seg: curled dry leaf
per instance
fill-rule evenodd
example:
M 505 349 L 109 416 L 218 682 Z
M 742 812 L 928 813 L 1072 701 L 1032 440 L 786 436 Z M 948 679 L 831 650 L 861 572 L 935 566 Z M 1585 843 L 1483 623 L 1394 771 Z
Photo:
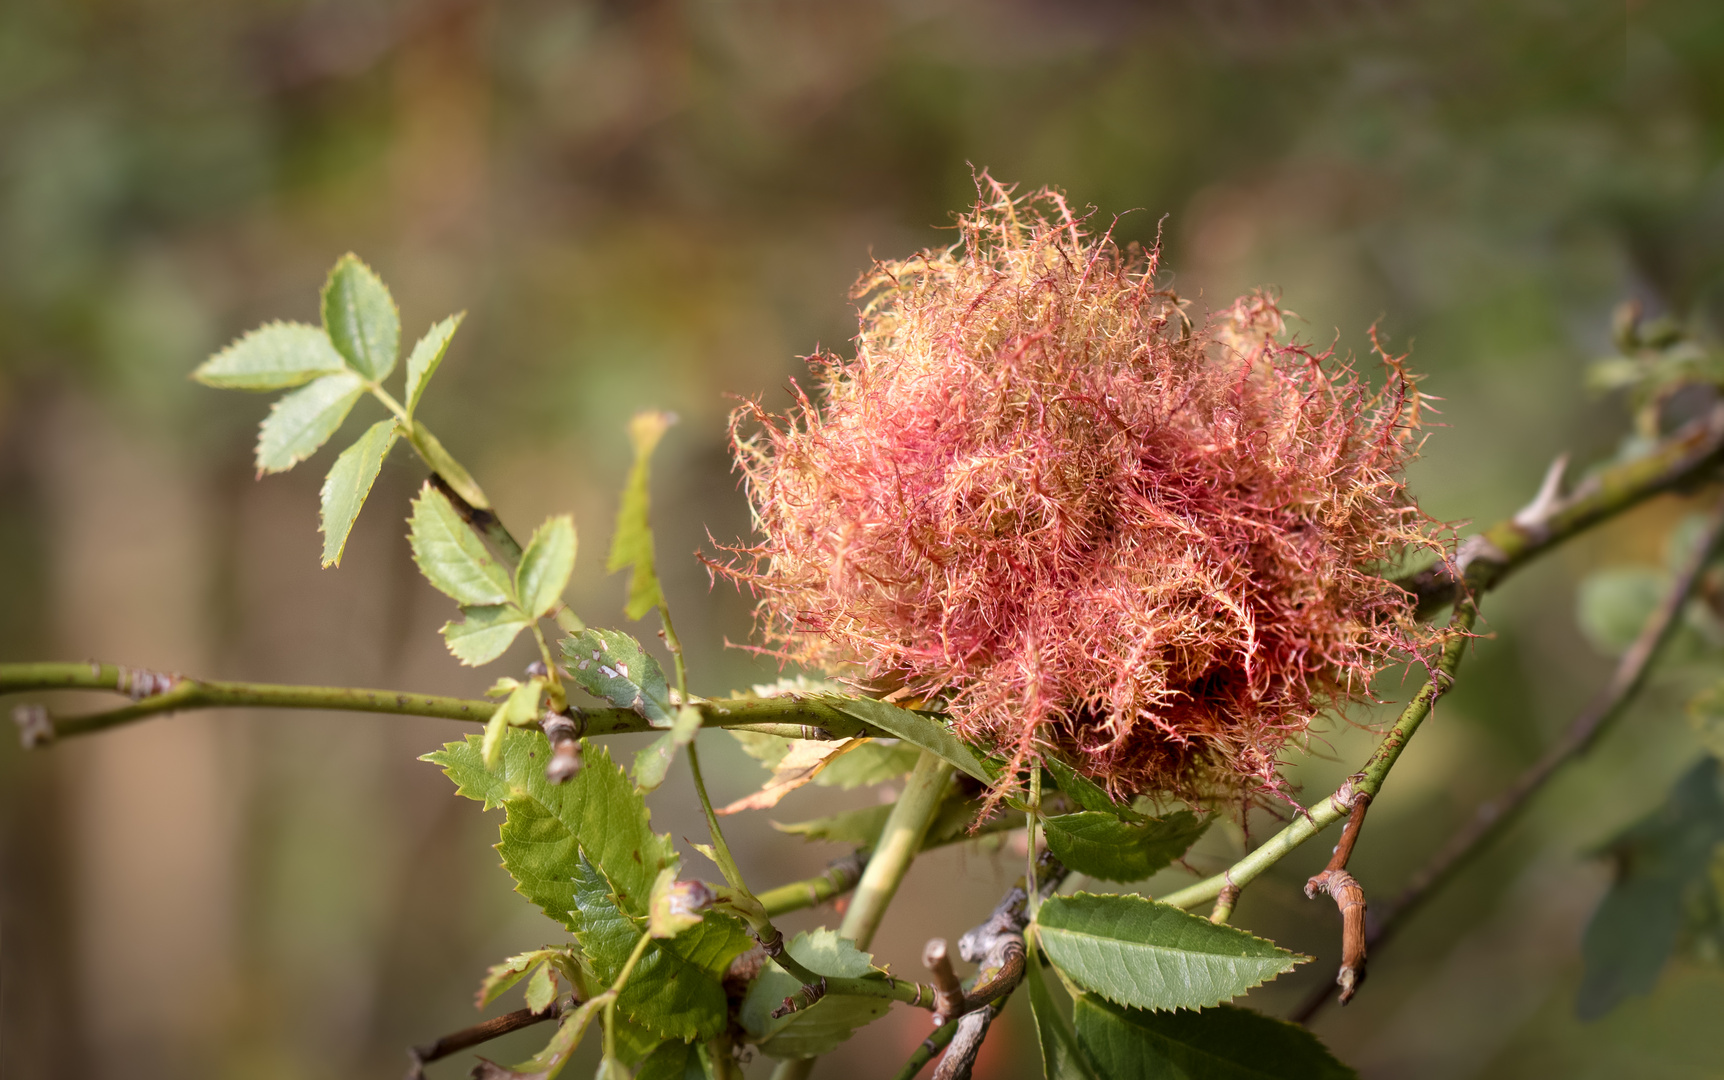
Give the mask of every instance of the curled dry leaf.
M 864 737 L 836 741 L 794 740 L 785 754 L 776 765 L 773 775 L 761 790 L 717 810 L 717 814 L 726 815 L 748 810 L 773 808 L 786 794 L 812 781 L 830 763 L 840 755 L 868 742 Z

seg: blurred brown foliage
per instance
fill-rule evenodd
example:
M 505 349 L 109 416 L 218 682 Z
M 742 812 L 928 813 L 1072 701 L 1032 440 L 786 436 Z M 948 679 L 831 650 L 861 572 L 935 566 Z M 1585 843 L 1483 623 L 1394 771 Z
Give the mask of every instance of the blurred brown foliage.
M 226 677 L 476 692 L 488 679 L 453 665 L 434 633 L 446 605 L 413 574 L 399 522 L 418 474 L 405 453 L 391 460 L 340 571 L 317 570 L 316 466 L 255 484 L 247 461 L 256 408 L 184 378 L 207 353 L 266 317 L 315 318 L 315 289 L 335 255 L 356 249 L 393 285 L 410 335 L 457 308 L 471 313 L 427 401 L 428 419 L 516 523 L 572 509 L 586 540 L 575 589 L 588 620 L 620 623 L 621 585 L 598 568 L 626 455 L 625 417 L 651 405 L 683 414 L 656 469 L 660 561 L 698 687 L 717 693 L 770 673 L 721 641 L 747 635 L 746 602 L 708 584 L 689 552 L 748 528 L 723 443 L 727 394 L 762 394 L 775 407 L 798 354 L 844 343 L 853 325 L 845 290 L 868 261 L 932 245 L 973 197 L 972 164 L 1123 217 L 1122 239 L 1163 240 L 1178 289 L 1201 299 L 1273 283 L 1312 341 L 1359 352 L 1374 321 L 1447 402 L 1413 483 L 1427 510 L 1448 519 L 1501 517 L 1525 500 L 1554 453 L 1605 454 L 1627 428 L 1620 409 L 1581 390 L 1583 362 L 1607 350 L 1610 305 L 1628 296 L 1716 327 L 1724 311 L 1724 8 L 1665 0 L 1154 3 L 940 0 L 930 3 L 616 2 L 10 0 L 0 11 L 0 649 L 6 659 L 93 657 Z M 0 750 L 0 1073 L 17 1077 L 392 1076 L 407 1045 L 471 1021 L 470 993 L 487 962 L 556 936 L 496 867 L 489 821 L 416 756 L 454 733 L 449 724 L 338 716 L 207 714 L 157 722 L 38 755 Z M 1724 976 L 1683 962 L 1658 993 L 1583 1029 L 1571 1018 L 1579 932 L 1607 873 L 1581 850 L 1652 806 L 1694 747 L 1671 702 L 1657 694 L 1379 960 L 1359 1001 L 1318 1024 L 1336 1052 L 1372 1076 L 1717 1075 Z M 1671 499 L 1519 578 L 1488 607 L 1489 638 L 1384 791 L 1351 868 L 1367 888 L 1389 889 L 1564 723 L 1606 667 L 1573 629 L 1573 578 L 1595 564 L 1654 557 L 1677 507 Z M 951 852 L 917 865 L 877 945 L 882 958 L 913 970 L 923 940 L 982 918 L 1019 860 Z M 1281 1011 L 1334 969 L 1334 915 L 1297 893 L 1323 853 L 1311 850 L 1247 891 L 1236 920 L 1322 959 L 1252 997 Z M 838 852 L 784 846 L 763 820 L 737 821 L 744 866 L 765 885 L 811 872 Z M 921 1038 L 920 1020 L 896 1013 L 822 1068 L 823 1075 L 877 1076 Z M 1341 727 L 1292 776 L 1316 792 L 1351 770 L 1365 739 Z M 978 1074 L 1030 1076 L 1034 1039 L 1013 1005 Z M 759 771 L 712 735 L 717 799 L 746 792 Z M 698 837 L 699 820 L 675 776 L 656 800 L 659 827 Z M 1241 838 L 1218 829 L 1192 859 L 1210 870 Z

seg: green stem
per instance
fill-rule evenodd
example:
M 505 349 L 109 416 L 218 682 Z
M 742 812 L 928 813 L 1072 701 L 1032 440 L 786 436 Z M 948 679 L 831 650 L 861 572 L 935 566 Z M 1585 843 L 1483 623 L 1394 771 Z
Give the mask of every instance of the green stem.
M 1032 764 L 1031 770 L 1029 800 L 1026 816 L 1026 827 L 1027 865 L 1025 881 L 1029 883 L 1027 903 L 1029 918 L 1033 922 L 1039 910 L 1041 899 L 1040 890 L 1034 886 L 1038 879 L 1037 868 L 1036 833 L 1041 806 L 1042 784 L 1042 771 L 1039 764 Z
M 687 754 L 695 786 L 709 830 L 709 834 L 718 863 L 729 885 L 752 898 L 752 894 L 746 887 L 739 869 L 729 849 L 707 791 L 701 770 L 698 751 L 695 742 L 691 741 L 687 747 Z
M 604 1006 L 604 1029 L 603 1038 L 605 1059 L 615 1059 L 615 1009 L 617 1000 L 624 989 L 634 969 L 651 940 L 651 933 L 643 932 L 631 954 L 607 993 L 607 999 Z
M 838 862 L 821 875 L 779 886 L 756 895 L 770 918 L 821 904 L 853 889 L 867 863 L 866 852 L 859 851 Z M 1004 813 L 997 816 L 972 831 L 963 831 L 954 836 L 925 838 L 921 851 L 925 852 L 1014 830 L 1022 825 L 1011 813 Z
M 942 801 L 954 770 L 952 766 L 927 750 L 922 752 L 883 828 L 874 853 L 863 872 L 839 929 L 839 935 L 852 939 L 860 949 L 866 950 L 914 857 L 921 849 L 928 826 Z M 816 1058 L 783 1060 L 772 1074 L 772 1080 L 804 1080 L 812 1071 Z M 893 982 L 891 986 L 917 989 L 914 997 L 893 995 L 893 999 L 933 1006 L 933 988 Z M 786 950 L 776 961 L 794 976 L 807 982 L 812 973 L 800 968 Z M 835 979 L 827 978 L 828 992 L 834 992 Z M 847 980 L 854 982 L 875 982 L 871 980 Z
M 840 935 L 852 939 L 859 948 L 866 950 L 913 859 L 920 850 L 927 830 L 945 795 L 954 767 L 929 751 L 923 750 L 888 818 L 839 929 Z
M 666 646 L 672 655 L 679 696 L 679 701 L 687 701 L 687 678 L 683 650 L 671 619 L 668 605 L 661 602 L 658 607 L 665 636 Z
M 548 703 L 551 711 L 561 713 L 567 707 L 567 696 L 561 680 L 557 659 L 552 652 L 537 620 L 531 623 L 531 630 L 536 644 L 540 652 L 541 660 L 546 669 L 546 682 Z
M 1216 899 L 1228 884 L 1240 889 L 1329 825 L 1348 816 L 1355 792 L 1375 796 L 1406 745 L 1442 694 L 1452 685 L 1454 673 L 1463 657 L 1478 610 L 1470 599 L 1457 605 L 1439 663 L 1424 686 L 1386 733 L 1364 768 L 1340 789 L 1300 815 L 1284 829 L 1221 874 L 1159 898 L 1163 902 L 1186 909 Z
M 78 736 L 172 712 L 212 708 L 245 708 L 313 709 L 430 717 L 484 723 L 497 708 L 494 702 L 384 689 L 308 686 L 197 679 L 97 662 L 0 662 L 0 695 L 53 690 L 99 690 L 125 694 L 166 686 L 166 692 L 148 694 L 129 706 L 93 715 L 52 719 L 54 737 Z M 860 736 L 893 737 L 817 700 L 782 697 L 778 698 L 699 700 L 691 703 L 703 713 L 703 726 L 761 729 L 795 738 L 834 739 Z M 586 735 L 605 735 L 652 731 L 647 721 L 631 710 L 612 708 L 585 711 Z
M 859 880 L 866 861 L 859 852 L 837 862 L 822 874 L 803 880 L 789 883 L 761 892 L 756 897 L 770 918 L 822 904 L 849 891 Z
M 805 986 L 824 984 L 824 995 L 851 997 L 861 997 L 906 1003 L 931 1011 L 935 1008 L 936 989 L 931 985 L 909 982 L 892 977 L 882 978 L 860 978 L 823 975 L 808 968 L 799 962 L 785 947 L 772 961 Z

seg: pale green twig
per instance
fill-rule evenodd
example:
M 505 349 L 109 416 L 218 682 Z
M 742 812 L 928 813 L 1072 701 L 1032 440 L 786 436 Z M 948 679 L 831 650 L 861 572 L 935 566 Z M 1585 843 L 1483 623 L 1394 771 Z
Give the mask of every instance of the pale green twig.
M 1467 646 L 1477 610 L 1471 599 L 1457 605 L 1439 663 L 1431 672 L 1429 680 L 1386 733 L 1363 769 L 1332 794 L 1298 815 L 1292 823 L 1222 873 L 1158 899 L 1184 909 L 1217 899 L 1228 885 L 1240 890 L 1278 861 L 1331 824 L 1349 815 L 1355 794 L 1363 793 L 1374 798 L 1405 746 L 1432 709 L 1437 699 L 1449 689 Z
M 213 708 L 313 709 L 430 717 L 484 723 L 496 708 L 495 702 L 383 689 L 309 686 L 201 679 L 99 662 L 0 662 L 0 695 L 53 690 L 99 690 L 136 696 L 134 704 L 106 712 L 74 717 L 49 717 L 49 739 L 79 736 L 168 713 Z M 698 700 L 691 703 L 703 713 L 703 726 L 765 730 L 797 738 L 832 739 L 862 736 L 892 737 L 818 700 L 788 697 Z M 642 716 L 628 709 L 604 708 L 583 711 L 586 735 L 610 735 L 654 730 Z
M 929 751 L 922 752 L 891 812 L 839 928 L 840 935 L 854 941 L 858 947 L 866 950 L 913 859 L 920 850 L 927 830 L 943 799 L 955 768 Z

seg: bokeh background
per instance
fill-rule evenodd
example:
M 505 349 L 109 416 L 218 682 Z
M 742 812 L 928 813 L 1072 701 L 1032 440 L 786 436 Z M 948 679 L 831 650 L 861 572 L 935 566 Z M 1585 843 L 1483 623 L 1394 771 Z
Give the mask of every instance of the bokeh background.
M 253 481 L 248 450 L 266 401 L 200 389 L 184 376 L 203 356 L 267 317 L 316 318 L 315 293 L 335 256 L 355 249 L 393 285 L 410 336 L 454 309 L 470 314 L 426 403 L 426 417 L 519 528 L 571 509 L 584 537 L 574 593 L 588 621 L 621 623 L 622 582 L 601 573 L 632 411 L 657 405 L 683 417 L 660 452 L 655 488 L 661 563 L 699 690 L 719 693 L 772 675 L 723 641 L 748 635 L 746 603 L 708 585 L 691 552 L 747 530 L 722 438 L 731 395 L 782 396 L 800 354 L 845 343 L 855 327 L 846 289 L 869 258 L 933 246 L 974 195 L 973 166 L 1025 185 L 1057 184 L 1135 241 L 1161 236 L 1177 288 L 1202 305 L 1275 284 L 1308 339 L 1359 353 L 1374 322 L 1445 401 L 1414 480 L 1432 514 L 1488 522 L 1524 503 L 1553 455 L 1607 456 L 1628 428 L 1620 406 L 1583 390 L 1585 363 L 1608 349 L 1610 308 L 1629 296 L 1712 327 L 1724 312 L 1724 7 L 1689 0 L 1335 0 L 1138 3 L 1073 0 L 498 2 L 451 0 L 10 0 L 0 7 L 0 658 L 96 658 L 220 677 L 415 688 L 474 696 L 495 675 L 457 668 L 434 633 L 450 612 L 408 562 L 402 517 L 421 472 L 403 450 L 390 460 L 339 571 L 317 569 L 316 492 L 331 451 L 288 476 Z M 32 754 L 0 746 L 0 1074 L 20 1078 L 397 1076 L 405 1047 L 474 1020 L 470 997 L 486 964 L 559 933 L 511 889 L 490 848 L 497 824 L 415 757 L 459 733 L 454 724 L 365 716 L 191 714 Z M 1609 874 L 1588 848 L 1651 808 L 1697 751 L 1672 691 L 1659 690 L 1379 958 L 1357 1003 L 1322 1015 L 1316 1030 L 1367 1077 L 1698 1076 L 1724 1073 L 1724 975 L 1678 959 L 1657 992 L 1586 1026 L 1572 1017 L 1580 931 Z M 1595 567 L 1654 561 L 1682 504 L 1668 498 L 1517 578 L 1488 605 L 1490 634 L 1383 792 L 1353 866 L 1368 890 L 1392 892 L 1450 830 L 1548 743 L 1609 669 L 1575 626 L 1575 581 Z M 918 863 L 877 944 L 880 957 L 911 971 L 927 935 L 954 935 L 984 916 L 1021 864 L 1018 854 L 951 851 Z M 1248 890 L 1238 921 L 1320 958 L 1252 998 L 1279 1013 L 1334 973 L 1337 918 L 1296 888 L 1326 854 L 1309 850 Z M 781 844 L 762 816 L 734 825 L 747 871 L 766 885 L 816 871 L 839 851 Z M 887 1075 L 925 1031 L 901 1010 L 821 1067 L 827 1077 Z M 1294 775 L 1314 797 L 1361 761 L 1370 737 L 1342 727 Z M 1018 1004 L 996 1030 L 979 1076 L 1031 1077 L 1036 1051 Z M 706 736 L 718 798 L 741 795 L 761 774 L 719 735 Z M 659 827 L 700 837 L 686 783 L 672 782 L 654 799 Z M 1243 835 L 1218 827 L 1191 860 L 1207 872 L 1236 854 Z M 776 816 L 791 820 L 826 810 L 820 794 L 794 794 Z M 493 1048 L 506 1061 L 529 1055 L 543 1029 Z M 431 1075 L 464 1076 L 466 1055 Z

